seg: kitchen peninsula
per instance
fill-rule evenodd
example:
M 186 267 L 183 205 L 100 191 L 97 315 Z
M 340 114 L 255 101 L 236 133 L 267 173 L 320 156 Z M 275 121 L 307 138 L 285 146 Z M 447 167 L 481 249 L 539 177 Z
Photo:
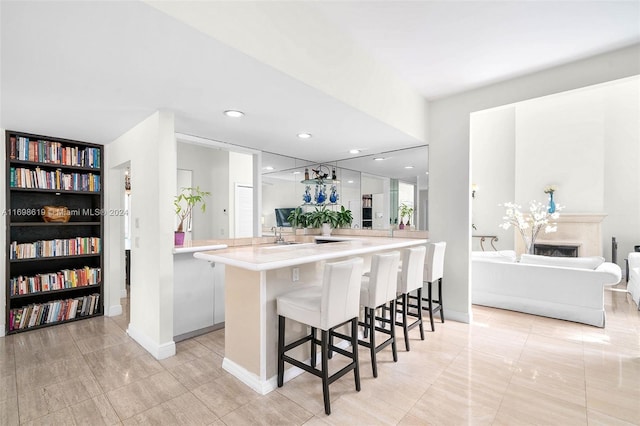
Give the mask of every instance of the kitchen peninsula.
M 321 285 L 324 262 L 342 260 L 356 256 L 364 258 L 366 271 L 369 267 L 371 256 L 377 253 L 425 244 L 428 239 L 414 238 L 390 238 L 351 236 L 319 237 L 303 243 L 248 245 L 220 250 L 194 253 L 194 258 L 225 265 L 225 356 L 222 367 L 262 395 L 276 389 L 277 347 L 277 324 L 276 297 L 288 291 L 310 285 Z M 301 324 L 291 323 L 287 325 L 289 341 L 296 333 L 302 336 L 304 332 Z M 285 382 L 303 371 L 294 367 L 285 370 Z M 307 348 L 307 354 L 301 353 L 304 358 L 309 356 Z

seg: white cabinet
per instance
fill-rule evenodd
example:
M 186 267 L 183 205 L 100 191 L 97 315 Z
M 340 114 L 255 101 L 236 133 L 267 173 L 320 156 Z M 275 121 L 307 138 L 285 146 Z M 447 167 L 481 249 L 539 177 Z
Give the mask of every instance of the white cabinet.
M 214 326 L 224 324 L 224 265 L 198 260 L 193 257 L 193 253 L 180 253 L 174 255 L 174 338 L 177 341 L 209 331 Z

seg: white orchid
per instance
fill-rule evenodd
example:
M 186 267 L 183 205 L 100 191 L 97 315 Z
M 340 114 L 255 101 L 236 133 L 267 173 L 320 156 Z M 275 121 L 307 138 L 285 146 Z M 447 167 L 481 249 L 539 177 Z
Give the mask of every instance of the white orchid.
M 528 214 L 523 214 L 520 205 L 511 202 L 507 202 L 500 205 L 505 207 L 505 215 L 503 218 L 504 222 L 499 225 L 502 229 L 508 230 L 512 226 L 518 229 L 524 241 L 527 252 L 531 250 L 538 235 L 541 230 L 545 233 L 557 232 L 557 224 L 550 221 L 558 219 L 559 215 L 558 211 L 562 210 L 562 206 L 556 205 L 556 210 L 553 214 L 548 212 L 548 206 L 534 200 L 529 203 L 529 210 Z

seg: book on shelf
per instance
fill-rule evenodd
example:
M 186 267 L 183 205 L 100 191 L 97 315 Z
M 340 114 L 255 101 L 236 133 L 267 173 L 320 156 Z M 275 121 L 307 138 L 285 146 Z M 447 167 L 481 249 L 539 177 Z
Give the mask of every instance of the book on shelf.
M 24 276 L 10 277 L 10 296 L 31 294 L 35 293 L 89 286 L 90 285 L 98 285 L 101 281 L 101 268 L 93 268 L 87 266 L 77 269 L 65 269 L 55 272 L 38 274 L 33 276 Z
M 40 258 L 47 257 L 70 256 L 84 254 L 99 254 L 101 251 L 101 237 L 76 237 L 68 239 L 42 240 L 33 242 L 21 243 L 14 241 L 10 243 L 10 260 Z
M 94 168 L 100 168 L 100 149 L 91 147 L 67 146 L 58 141 L 34 140 L 27 137 L 10 135 L 10 159 L 43 163 Z
M 32 304 L 18 308 L 11 309 L 9 316 L 10 323 L 9 328 L 10 331 L 24 329 L 42 325 L 74 319 L 78 317 L 92 315 L 99 313 L 100 293 L 93 294 L 64 300 L 58 300 L 37 304 Z
M 11 188 L 40 189 L 47 189 L 77 191 L 100 192 L 100 175 L 92 173 L 66 173 L 59 170 L 43 170 L 39 167 L 35 167 L 34 169 L 17 167 L 10 167 L 10 174 L 9 179 Z

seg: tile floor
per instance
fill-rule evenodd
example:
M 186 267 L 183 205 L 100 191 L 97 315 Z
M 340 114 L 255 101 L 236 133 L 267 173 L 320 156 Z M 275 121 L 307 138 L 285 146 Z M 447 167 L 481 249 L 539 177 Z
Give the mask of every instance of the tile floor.
M 331 385 L 332 416 L 324 415 L 320 380 L 306 373 L 265 396 L 258 395 L 220 368 L 224 352 L 224 329 L 179 343 L 176 357 L 157 361 L 126 335 L 127 315 L 111 318 L 102 317 L 0 338 L 0 424 L 73 424 L 82 425 L 119 424 L 306 425 L 330 424 L 353 425 L 397 424 L 404 425 L 449 425 L 472 424 L 503 425 L 640 425 L 640 314 L 625 292 L 617 288 L 606 290 L 607 325 L 605 329 L 478 306 L 473 307 L 474 323 L 470 325 L 451 321 L 436 324 L 436 333 L 427 332 L 426 341 L 420 342 L 414 329 L 411 352 L 405 352 L 399 344 L 399 361 L 393 364 L 389 348 L 380 354 L 378 379 L 373 379 L 367 350 L 361 350 L 362 392 L 355 392 L 352 375 L 348 375 Z M 339 368 L 339 357 L 333 358 L 333 368 Z

